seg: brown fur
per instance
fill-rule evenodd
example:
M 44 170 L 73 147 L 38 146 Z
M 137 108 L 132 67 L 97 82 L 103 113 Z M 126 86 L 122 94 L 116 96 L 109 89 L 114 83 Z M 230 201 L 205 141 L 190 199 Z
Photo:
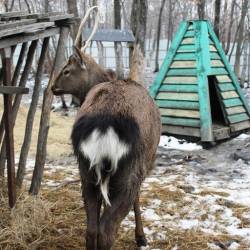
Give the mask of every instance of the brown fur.
M 127 170 L 119 170 L 110 181 L 111 188 L 120 190 L 111 197 L 111 201 L 112 207 L 104 206 L 103 214 L 100 216 L 102 200 L 99 189 L 88 181 L 87 174 L 83 164 L 79 160 L 79 166 L 81 177 L 83 181 L 83 194 L 87 216 L 87 223 L 86 246 L 87 250 L 110 250 L 114 242 L 121 222 L 134 205 L 136 224 L 135 230 L 137 245 L 142 246 L 146 244 L 146 240 L 143 230 L 140 213 L 139 200 L 139 192 L 141 183 L 153 167 L 160 136 L 161 130 L 160 114 L 156 106 L 145 88 L 141 85 L 132 80 L 114 80 L 114 76 L 97 65 L 93 59 L 77 50 L 55 80 L 52 90 L 56 94 L 71 93 L 69 94 L 78 95 L 83 103 L 79 111 L 76 119 L 76 123 L 84 116 L 92 116 L 100 114 L 108 114 L 115 117 L 117 116 L 130 117 L 138 124 L 140 133 L 140 143 L 143 150 L 139 155 L 135 155 L 130 167 L 126 166 Z M 69 75 L 65 74 L 64 70 L 71 70 Z

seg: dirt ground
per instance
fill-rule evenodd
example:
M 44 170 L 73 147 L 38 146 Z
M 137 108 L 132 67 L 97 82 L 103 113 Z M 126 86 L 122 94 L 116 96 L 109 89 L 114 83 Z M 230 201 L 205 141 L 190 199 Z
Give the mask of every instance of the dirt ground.
M 169 249 L 173 250 L 212 249 L 250 249 L 250 158 L 249 153 L 250 137 L 247 133 L 239 137 L 224 142 L 208 150 L 196 144 L 189 144 L 182 140 L 178 140 L 172 137 L 162 137 L 160 145 L 155 169 L 143 184 L 141 198 L 144 225 L 149 245 L 146 249 Z M 48 152 L 41 192 L 38 197 L 30 197 L 27 193 L 32 175 L 40 113 L 37 113 L 27 169 L 24 189 L 20 191 L 16 207 L 11 211 L 7 208 L 6 191 L 1 189 L 0 204 L 0 249 L 84 249 L 85 217 L 83 203 L 81 199 L 79 179 L 77 165 L 71 147 L 69 138 L 76 110 L 72 109 L 68 112 L 52 112 L 48 144 Z M 132 210 L 122 223 L 115 249 L 136 249 L 134 242 L 134 221 Z M 15 144 L 17 152 L 16 159 L 17 161 L 22 141 L 27 111 L 27 105 L 22 105 L 15 128 Z

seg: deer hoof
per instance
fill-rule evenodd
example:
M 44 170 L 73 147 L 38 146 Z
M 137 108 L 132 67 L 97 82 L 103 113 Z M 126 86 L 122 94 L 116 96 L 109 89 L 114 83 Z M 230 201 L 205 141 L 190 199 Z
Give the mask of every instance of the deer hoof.
M 136 242 L 138 247 L 147 246 L 147 241 L 144 235 L 142 236 L 137 236 L 136 238 Z

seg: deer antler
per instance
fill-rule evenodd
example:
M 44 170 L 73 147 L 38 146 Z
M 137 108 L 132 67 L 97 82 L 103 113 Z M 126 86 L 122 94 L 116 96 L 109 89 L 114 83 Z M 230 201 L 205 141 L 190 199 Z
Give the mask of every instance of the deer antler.
M 81 49 L 81 51 L 84 51 L 87 47 L 89 43 L 93 37 L 97 29 L 99 21 L 99 8 L 98 6 L 94 6 L 90 8 L 89 8 L 87 12 L 81 22 L 79 26 L 78 32 L 74 43 L 75 46 L 78 46 L 83 29 L 83 27 L 85 23 L 89 17 L 90 14 L 92 10 L 96 10 L 96 17 L 94 26 L 92 31 L 89 37 L 85 43 L 85 44 Z

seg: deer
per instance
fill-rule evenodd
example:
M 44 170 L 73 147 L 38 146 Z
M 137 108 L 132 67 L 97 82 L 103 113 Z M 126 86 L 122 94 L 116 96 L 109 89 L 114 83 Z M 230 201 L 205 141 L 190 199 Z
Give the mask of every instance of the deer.
M 107 250 L 112 248 L 117 237 L 117 233 L 122 221 L 133 207 L 135 215 L 135 239 L 138 247 L 147 245 L 142 223 L 139 198 L 141 184 L 153 168 L 161 132 L 160 114 L 153 100 L 144 86 L 130 78 L 123 80 L 119 79 L 96 63 L 94 59 L 85 53 L 85 48 L 90 37 L 82 48 L 74 46 L 73 53 L 55 78 L 51 89 L 54 95 L 71 94 L 79 99 L 81 103 L 72 130 L 71 137 L 74 153 L 77 159 L 82 186 L 82 195 L 84 202 L 87 219 L 86 237 L 86 250 Z M 86 17 L 81 22 L 75 44 L 77 44 Z M 98 13 L 98 7 L 94 6 L 90 10 L 95 9 Z

